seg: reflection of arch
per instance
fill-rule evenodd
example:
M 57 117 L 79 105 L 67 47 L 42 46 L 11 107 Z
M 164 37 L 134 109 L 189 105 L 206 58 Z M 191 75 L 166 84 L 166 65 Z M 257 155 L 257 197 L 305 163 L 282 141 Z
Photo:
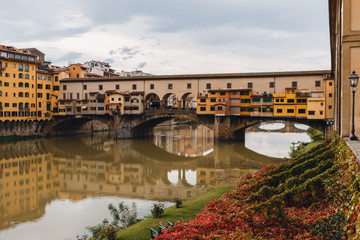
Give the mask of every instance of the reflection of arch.
M 154 93 L 149 93 L 145 98 L 145 108 L 148 109 L 159 109 L 161 104 L 160 103 L 160 99 L 158 95 Z
M 164 108 L 167 109 L 175 109 L 179 107 L 177 96 L 173 93 L 168 93 L 164 95 L 162 99 L 162 103 Z
M 196 102 L 194 94 L 190 93 L 192 92 L 187 92 L 189 93 L 185 93 L 181 98 L 180 103 L 180 108 L 183 109 L 196 109 Z

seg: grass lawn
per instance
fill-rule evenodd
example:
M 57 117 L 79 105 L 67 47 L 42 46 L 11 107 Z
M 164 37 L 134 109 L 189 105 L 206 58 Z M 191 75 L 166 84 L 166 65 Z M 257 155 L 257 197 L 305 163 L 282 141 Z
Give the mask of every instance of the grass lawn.
M 118 232 L 117 239 L 126 240 L 141 240 L 150 239 L 150 227 L 158 231 L 159 222 L 161 222 L 165 225 L 167 225 L 168 221 L 174 223 L 182 218 L 187 221 L 194 218 L 201 210 L 204 207 L 213 199 L 221 196 L 235 186 L 228 186 L 226 187 L 220 188 L 212 190 L 198 197 L 183 202 L 182 208 L 177 208 L 173 206 L 166 209 L 163 215 L 163 217 L 155 219 L 152 216 L 123 230 Z
M 316 140 L 311 142 L 305 146 L 305 152 L 306 152 L 313 148 L 314 147 L 318 146 L 318 145 L 323 143 L 325 140 L 321 139 L 323 140 Z

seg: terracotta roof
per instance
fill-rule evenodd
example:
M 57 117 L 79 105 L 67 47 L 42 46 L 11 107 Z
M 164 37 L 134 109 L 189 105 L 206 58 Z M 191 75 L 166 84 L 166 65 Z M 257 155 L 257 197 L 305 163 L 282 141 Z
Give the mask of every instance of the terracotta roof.
M 269 77 L 292 76 L 306 76 L 321 75 L 325 74 L 330 73 L 330 70 L 321 70 L 317 71 L 301 71 L 279 72 L 269 72 L 247 73 L 229 73 L 207 74 L 199 74 L 177 75 L 163 75 L 141 76 L 136 76 L 114 77 L 87 78 L 71 78 L 60 80 L 63 82 L 67 82 L 104 81 L 129 81 L 129 80 L 133 81 L 156 80 L 162 80 L 166 81 L 171 80 L 183 80 L 196 79 L 194 80 L 203 79 L 221 79 L 244 78 L 250 78 Z

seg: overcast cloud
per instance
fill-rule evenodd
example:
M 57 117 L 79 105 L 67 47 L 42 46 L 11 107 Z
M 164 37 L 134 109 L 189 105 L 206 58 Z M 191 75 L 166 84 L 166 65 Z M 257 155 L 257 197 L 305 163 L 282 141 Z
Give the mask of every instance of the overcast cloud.
M 35 47 L 46 54 L 47 59 L 57 65 L 64 66 L 71 62 L 83 62 L 91 60 L 107 61 L 118 71 L 139 69 L 152 74 L 218 73 L 227 72 L 246 72 L 330 69 L 330 57 L 327 0 L 172 0 L 104 0 L 100 1 L 86 0 L 64 0 L 60 1 L 50 0 L 13 0 L 2 2 L 0 13 L 0 23 L 2 27 L 1 44 L 24 48 Z

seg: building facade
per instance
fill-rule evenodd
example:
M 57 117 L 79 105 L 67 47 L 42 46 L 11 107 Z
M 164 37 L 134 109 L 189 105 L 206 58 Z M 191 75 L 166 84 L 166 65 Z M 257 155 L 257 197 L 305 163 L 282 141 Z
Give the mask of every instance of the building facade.
M 329 20 L 331 55 L 331 62 L 332 70 L 335 80 L 334 84 L 335 88 L 334 94 L 335 96 L 335 128 L 339 130 L 340 134 L 345 137 L 350 135 L 352 122 L 352 93 L 348 77 L 351 75 L 352 71 L 354 71 L 358 74 L 360 74 L 360 66 L 359 62 L 360 56 L 360 15 L 358 14 L 360 10 L 360 2 L 356 0 L 329 0 Z M 354 113 L 355 131 L 360 133 L 360 107 L 357 105 Z M 354 96 L 359 104 L 360 94 L 359 89 Z M 331 94 L 329 91 L 327 94 Z

